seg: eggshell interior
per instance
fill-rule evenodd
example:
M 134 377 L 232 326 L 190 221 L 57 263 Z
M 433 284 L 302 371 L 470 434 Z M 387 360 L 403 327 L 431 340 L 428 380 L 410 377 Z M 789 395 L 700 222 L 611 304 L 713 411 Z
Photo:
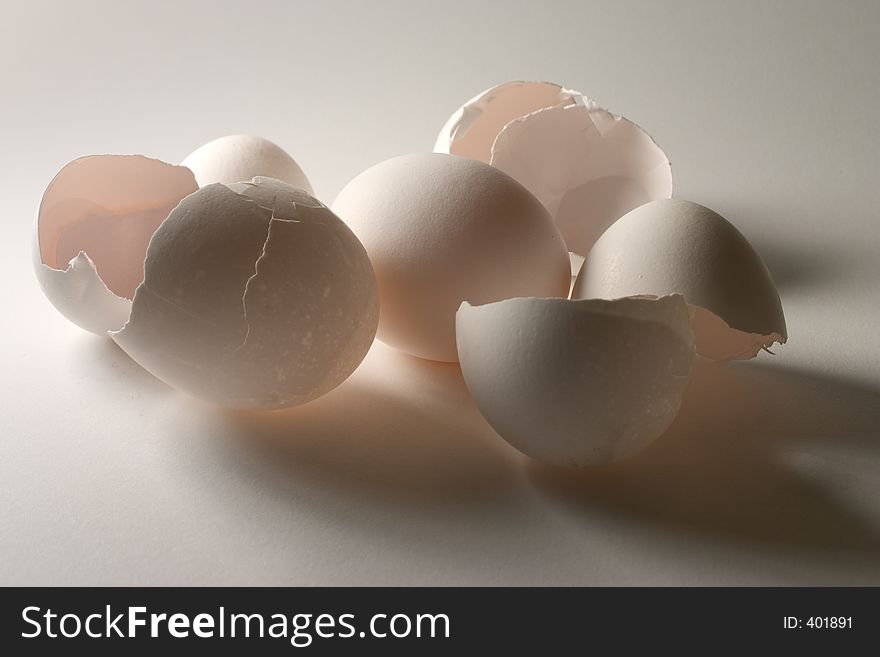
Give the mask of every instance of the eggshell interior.
M 191 170 L 138 155 L 94 155 L 77 159 L 65 166 L 52 181 L 43 196 L 37 220 L 36 271 L 44 292 L 62 313 L 87 330 L 102 333 L 111 328 L 119 328 L 127 315 L 128 303 L 143 278 L 143 265 L 148 243 L 156 230 L 180 200 L 198 188 Z
M 480 304 L 515 296 L 567 297 L 570 280 L 568 257 L 562 239 L 545 208 L 523 187 L 498 169 L 471 159 L 436 153 L 405 155 L 385 161 L 360 174 L 343 189 L 333 204 L 334 211 L 349 225 L 367 249 L 376 272 L 381 300 L 378 339 L 400 350 L 426 359 L 456 362 L 455 314 L 462 301 Z
M 492 164 L 515 178 L 542 201 L 558 224 L 571 254 L 571 274 L 576 275 L 589 248 L 609 225 L 632 209 L 652 200 L 672 197 L 672 167 L 666 155 L 648 134 L 631 121 L 608 112 L 581 93 L 549 82 L 511 82 L 494 87 L 473 98 L 452 115 L 436 139 L 435 151 L 461 155 Z
M 499 133 L 492 149 L 491 163 L 519 181 L 541 200 L 553 216 L 571 252 L 584 257 L 598 238 L 613 222 L 631 210 L 651 200 L 669 198 L 672 194 L 672 172 L 669 160 L 649 135 L 632 122 L 597 107 L 581 96 L 567 104 L 540 110 L 510 122 Z
M 248 181 L 255 177 L 268 177 L 280 180 L 305 191 L 309 194 L 313 194 L 312 186 L 298 163 L 282 148 L 269 140 L 254 135 L 227 135 L 202 145 L 185 158 L 181 164 L 192 170 L 199 185 L 203 187 L 213 183 L 234 184 L 241 181 Z
M 596 242 L 585 261 L 573 288 L 572 299 L 594 298 L 613 299 L 635 295 L 655 295 L 682 294 L 690 306 L 698 353 L 714 361 L 752 358 L 762 349 L 787 340 L 786 324 L 779 296 L 769 272 L 758 254 L 743 235 L 729 222 L 712 210 L 688 201 L 670 199 L 652 202 L 635 209 L 616 222 Z
M 554 106 L 567 101 L 579 94 L 553 83 L 518 81 L 498 85 L 482 92 L 467 102 L 453 114 L 441 130 L 436 140 L 434 151 L 462 156 L 489 163 L 492 155 L 492 147 L 498 134 L 510 122 L 540 109 Z
M 637 453 L 659 437 L 677 415 L 695 357 L 694 342 L 686 304 L 680 295 L 656 299 L 636 298 L 611 301 L 517 298 L 479 306 L 463 303 L 457 314 L 458 353 L 465 382 L 480 411 L 501 437 L 526 454 L 549 464 L 586 466 L 607 464 Z
M 42 263 L 40 259 L 39 249 L 35 239 L 34 262 L 36 277 L 45 295 L 62 315 L 81 328 L 101 336 L 106 336 L 107 331 L 120 328 L 127 321 L 131 306 L 131 300 L 117 296 L 110 291 L 98 275 L 93 262 L 85 253 L 81 253 L 69 263 L 65 270 L 56 270 Z
M 350 375 L 366 354 L 374 336 L 378 319 L 378 296 L 375 279 L 366 251 L 348 228 L 326 207 L 304 192 L 275 179 L 255 178 L 251 183 L 210 185 L 185 198 L 156 232 L 147 253 L 144 282 L 137 288 L 128 324 L 111 336 L 130 356 L 157 377 L 190 394 L 224 406 L 249 409 L 277 409 L 304 403 L 329 391 Z

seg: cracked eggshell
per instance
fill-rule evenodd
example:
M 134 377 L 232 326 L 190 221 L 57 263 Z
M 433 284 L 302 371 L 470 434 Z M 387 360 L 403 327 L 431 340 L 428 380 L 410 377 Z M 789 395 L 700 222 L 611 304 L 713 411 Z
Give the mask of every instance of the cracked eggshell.
M 233 185 L 210 184 L 184 199 L 157 231 L 147 253 L 144 282 L 136 290 L 129 322 L 111 337 L 136 361 L 164 382 L 192 395 L 228 407 L 248 409 L 278 409 L 304 403 L 326 393 L 347 378 L 363 360 L 374 338 L 378 317 L 378 296 L 375 278 L 366 251 L 347 226 L 326 207 L 306 193 L 277 180 L 257 177 L 252 182 Z
M 482 92 L 467 102 L 452 115 L 439 133 L 435 143 L 434 151 L 467 157 L 487 163 L 491 161 L 492 147 L 500 131 L 510 122 L 538 110 L 568 102 L 581 93 L 547 82 L 515 81 L 498 85 Z
M 671 199 L 652 202 L 630 212 L 608 229 L 592 248 L 575 282 L 571 298 L 595 298 L 612 299 L 635 295 L 653 295 L 682 294 L 689 305 L 699 354 L 714 361 L 752 358 L 762 349 L 787 340 L 787 329 L 780 299 L 770 274 L 760 257 L 744 236 L 728 221 L 710 209 L 688 201 Z
M 381 303 L 378 339 L 407 353 L 431 360 L 456 362 L 455 314 L 462 301 L 481 304 L 515 296 L 567 297 L 570 280 L 569 263 L 564 244 L 545 208 L 523 187 L 498 169 L 477 161 L 449 155 L 421 153 L 392 158 L 361 173 L 344 188 L 333 204 L 334 211 L 350 226 L 366 248 L 377 274 Z
M 82 328 L 100 335 L 121 327 L 128 317 L 134 291 L 143 278 L 143 263 L 151 236 L 180 200 L 198 188 L 191 170 L 138 155 L 93 155 L 77 159 L 63 167 L 47 187 L 40 204 L 34 242 L 34 262 L 37 278 L 45 295 L 62 314 Z
M 257 176 L 275 178 L 313 195 L 313 189 L 304 172 L 294 159 L 280 147 L 267 139 L 250 135 L 230 135 L 216 139 L 201 146 L 185 158 L 181 164 L 191 169 L 201 187 L 215 183 L 232 184 L 242 181 L 248 181 Z
M 679 295 L 656 299 L 634 298 L 613 301 L 518 298 L 480 306 L 462 305 L 456 317 L 459 359 L 466 384 L 482 414 L 502 438 L 524 453 L 543 462 L 558 465 L 592 466 L 613 462 L 637 453 L 659 437 L 677 415 L 695 358 L 694 339 L 685 302 Z
M 654 140 L 637 125 L 600 107 L 581 93 L 548 82 L 515 82 L 497 86 L 472 99 L 451 118 L 438 137 L 434 150 L 461 155 L 489 163 L 511 175 L 539 198 L 554 218 L 572 255 L 572 274 L 576 273 L 583 257 L 608 226 L 629 211 L 649 201 L 671 197 L 673 181 L 670 161 Z

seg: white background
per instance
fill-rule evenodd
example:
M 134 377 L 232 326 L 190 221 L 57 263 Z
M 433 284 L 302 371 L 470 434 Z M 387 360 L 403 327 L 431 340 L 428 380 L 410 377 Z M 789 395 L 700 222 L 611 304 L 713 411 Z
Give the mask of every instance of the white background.
M 0 14 L 0 256 L 0 584 L 880 584 L 880 196 L 879 192 L 880 4 L 872 2 L 224 2 L 2 2 Z M 468 399 L 458 369 L 400 355 L 378 343 L 356 375 L 331 394 L 298 410 L 264 416 L 225 412 L 180 396 L 140 370 L 108 340 L 85 334 L 62 318 L 43 297 L 31 273 L 30 242 L 37 204 L 47 182 L 69 159 L 92 152 L 145 153 L 175 162 L 205 141 L 227 133 L 257 133 L 291 151 L 328 204 L 351 176 L 388 156 L 431 149 L 436 132 L 456 107 L 487 86 L 513 79 L 548 79 L 579 89 L 651 132 L 673 160 L 677 196 L 710 205 L 736 223 L 763 254 L 778 283 L 790 329 L 790 344 L 741 366 L 704 369 L 674 428 L 644 454 L 614 469 L 571 472 L 542 467 L 521 456 L 494 434 Z

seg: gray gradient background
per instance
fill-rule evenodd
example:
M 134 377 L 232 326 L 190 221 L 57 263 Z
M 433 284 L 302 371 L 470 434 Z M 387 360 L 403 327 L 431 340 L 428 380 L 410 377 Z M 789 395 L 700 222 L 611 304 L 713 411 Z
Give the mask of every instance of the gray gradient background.
M 880 2 L 204 2 L 8 2 L 0 1 L 0 308 L 3 314 L 0 359 L 0 584 L 880 584 L 880 245 L 877 108 L 880 102 Z M 233 132 L 257 133 L 277 141 L 297 158 L 326 202 L 361 169 L 395 154 L 430 149 L 437 130 L 460 103 L 491 84 L 517 78 L 554 80 L 579 89 L 648 129 L 673 159 L 677 195 L 709 205 L 734 221 L 762 252 L 778 283 L 790 327 L 791 344 L 737 367 L 701 368 L 682 414 L 668 435 L 642 455 L 619 467 L 593 472 L 562 472 L 531 463 L 495 436 L 468 399 L 457 367 L 420 362 L 377 344 L 357 374 L 326 398 L 290 412 L 261 416 L 226 413 L 178 395 L 139 369 L 108 341 L 83 333 L 60 317 L 39 292 L 30 268 L 29 242 L 39 196 L 52 175 L 69 159 L 92 152 L 146 153 L 176 162 L 210 138 Z

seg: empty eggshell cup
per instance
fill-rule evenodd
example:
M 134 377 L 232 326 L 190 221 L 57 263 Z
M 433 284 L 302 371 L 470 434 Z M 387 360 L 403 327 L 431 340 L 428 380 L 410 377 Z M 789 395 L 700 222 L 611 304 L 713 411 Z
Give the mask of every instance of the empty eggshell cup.
M 229 407 L 249 409 L 277 409 L 301 404 L 321 396 L 345 380 L 364 359 L 375 335 L 378 318 L 378 295 L 374 273 L 364 248 L 347 227 L 328 208 L 304 192 L 276 180 L 256 177 L 251 183 L 209 185 L 185 198 L 155 233 L 146 257 L 145 278 L 134 298 L 130 320 L 111 337 L 136 361 L 163 381 L 194 396 Z
M 84 329 L 100 335 L 122 326 L 128 318 L 135 290 L 143 279 L 143 265 L 149 241 L 158 227 L 181 200 L 199 188 L 190 169 L 138 155 L 94 155 L 80 158 L 66 165 L 53 179 L 43 195 L 37 219 L 35 269 L 39 283 L 47 297 L 63 315 Z
M 576 275 L 583 258 L 606 228 L 629 211 L 649 201 L 671 197 L 673 182 L 669 159 L 649 135 L 631 121 L 604 110 L 583 94 L 549 82 L 511 82 L 488 89 L 469 101 L 452 115 L 436 139 L 435 151 L 460 155 L 488 163 L 506 172 L 526 187 L 545 205 L 559 227 L 571 255 L 571 272 Z
M 42 288 L 52 303 L 75 324 L 100 335 L 109 334 L 129 355 L 161 380 L 192 395 L 224 406 L 249 409 L 277 409 L 304 403 L 329 391 L 350 375 L 366 355 L 374 337 L 378 320 L 378 290 L 367 252 L 346 225 L 313 196 L 277 179 L 256 177 L 248 183 L 198 185 L 191 169 L 140 156 L 98 155 L 81 158 L 62 168 L 45 192 L 37 219 L 35 269 Z
M 694 339 L 685 302 L 679 295 L 656 298 L 633 298 L 613 301 L 519 298 L 478 306 L 463 303 L 456 316 L 458 352 L 465 383 L 482 414 L 501 437 L 525 454 L 547 463 L 558 465 L 593 466 L 619 461 L 644 449 L 666 430 L 679 410 L 695 357 Z
M 680 293 L 689 305 L 698 354 L 713 361 L 721 361 L 752 358 L 761 350 L 787 340 L 787 329 L 780 299 L 770 274 L 759 255 L 743 235 L 728 221 L 710 209 L 685 200 L 669 199 L 646 204 L 628 213 L 605 232 L 592 248 L 577 278 L 572 293 L 573 299 L 614 299 L 636 295 L 661 296 Z

